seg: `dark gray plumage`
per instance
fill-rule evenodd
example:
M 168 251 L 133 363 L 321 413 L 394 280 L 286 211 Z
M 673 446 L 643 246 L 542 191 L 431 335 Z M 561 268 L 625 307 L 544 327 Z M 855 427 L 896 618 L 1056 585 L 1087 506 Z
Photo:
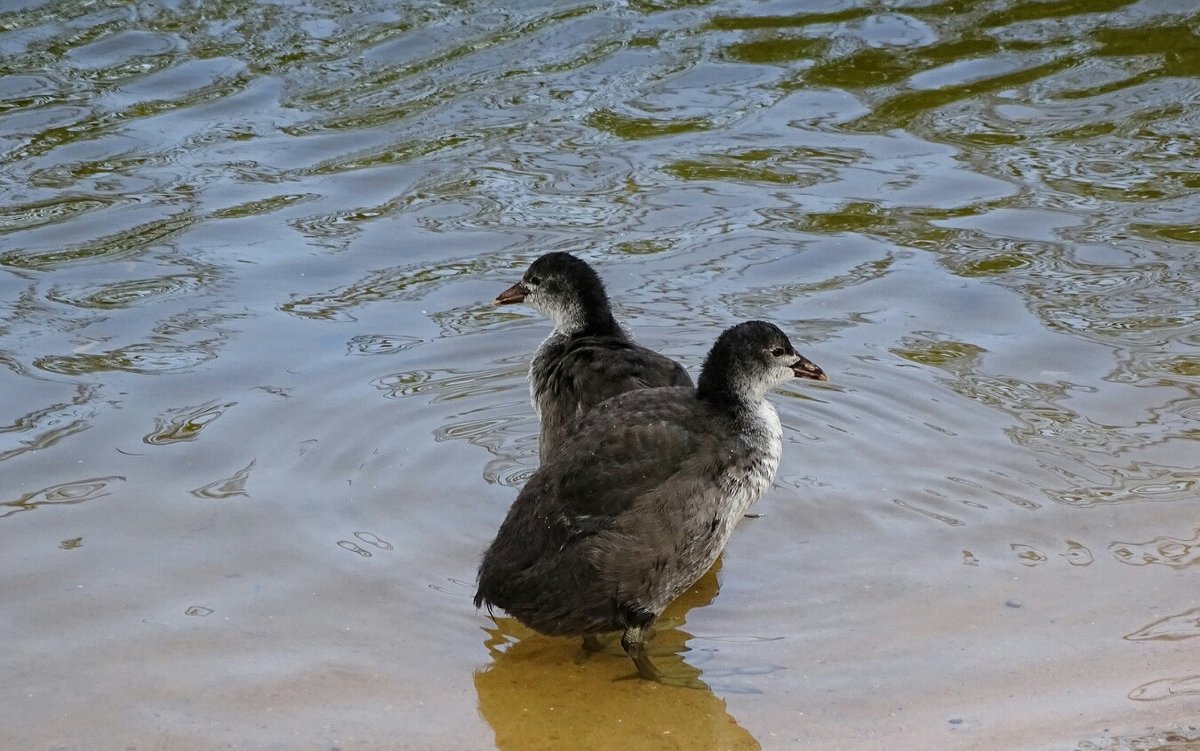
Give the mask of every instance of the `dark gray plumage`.
M 693 386 L 692 380 L 680 364 L 633 342 L 614 318 L 603 283 L 589 264 L 565 252 L 553 252 L 536 259 L 519 281 L 495 299 L 498 305 L 524 303 L 548 317 L 556 327 L 535 353 L 530 366 L 531 402 L 540 419 L 539 454 L 544 461 L 577 425 L 581 416 L 600 402 L 627 391 L 664 386 Z
M 793 377 L 826 380 L 820 368 L 796 353 L 785 335 L 772 324 L 753 320 L 725 330 L 707 356 L 697 388 L 673 387 L 638 390 L 614 397 L 591 410 L 553 456 L 544 461 L 519 494 L 481 563 L 475 604 L 500 607 L 532 629 L 551 635 L 586 635 L 623 630 L 622 643 L 643 678 L 668 682 L 647 657 L 643 644 L 647 630 L 664 608 L 714 564 L 738 520 L 771 484 L 780 460 L 782 432 L 776 411 L 764 398 L 768 389 Z

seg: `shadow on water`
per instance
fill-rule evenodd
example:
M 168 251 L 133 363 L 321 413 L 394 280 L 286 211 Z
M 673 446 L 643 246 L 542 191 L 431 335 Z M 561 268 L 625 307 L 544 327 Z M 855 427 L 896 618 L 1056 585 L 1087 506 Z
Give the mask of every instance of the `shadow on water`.
M 729 714 L 726 703 L 709 688 L 689 689 L 668 687 L 636 679 L 631 662 L 615 642 L 598 654 L 584 654 L 577 639 L 546 637 L 527 629 L 511 618 L 499 617 L 494 626 L 485 629 L 492 662 L 475 673 L 474 680 L 479 699 L 479 711 L 494 730 L 496 746 L 503 751 L 570 748 L 621 749 L 643 747 L 649 739 L 662 739 L 658 749 L 761 749 L 760 743 Z M 682 629 L 688 612 L 711 602 L 718 595 L 720 562 L 666 610 L 650 643 L 656 664 L 668 674 L 703 677 L 702 671 L 682 659 L 691 635 Z

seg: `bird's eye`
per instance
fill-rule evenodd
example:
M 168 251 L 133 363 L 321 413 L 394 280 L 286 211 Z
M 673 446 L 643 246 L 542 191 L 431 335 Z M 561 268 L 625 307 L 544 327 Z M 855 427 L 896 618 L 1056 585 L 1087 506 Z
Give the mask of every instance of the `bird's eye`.
M 537 275 L 527 277 L 526 282 L 533 285 L 537 285 L 540 284 L 540 279 Z
M 780 357 L 787 353 L 784 348 L 775 348 L 772 352 L 773 357 Z

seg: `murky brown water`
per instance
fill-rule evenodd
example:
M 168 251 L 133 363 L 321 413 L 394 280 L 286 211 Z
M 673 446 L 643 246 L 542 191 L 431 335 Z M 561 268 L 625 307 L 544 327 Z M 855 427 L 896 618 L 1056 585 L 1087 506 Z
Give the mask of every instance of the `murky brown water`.
M 175 2 L 9 0 L 0 14 L 0 748 L 10 749 L 664 749 L 1186 749 L 1200 741 L 1200 558 L 1200 16 L 1191 0 L 952 1 L 521 3 L 519 12 L 475 2 Z M 721 327 L 751 317 L 777 321 L 832 380 L 775 394 L 788 437 L 778 483 L 733 538 L 720 569 L 674 607 L 654 644 L 664 664 L 699 673 L 712 691 L 670 689 L 632 680 L 629 660 L 492 622 L 469 604 L 477 558 L 536 461 L 536 430 L 524 379 L 528 356 L 549 328 L 530 313 L 487 306 L 537 254 L 571 250 L 596 263 L 638 339 L 695 367 Z

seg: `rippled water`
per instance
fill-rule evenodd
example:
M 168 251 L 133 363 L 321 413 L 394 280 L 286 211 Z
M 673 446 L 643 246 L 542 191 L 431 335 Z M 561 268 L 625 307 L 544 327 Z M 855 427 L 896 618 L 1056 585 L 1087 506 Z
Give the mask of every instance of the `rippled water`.
M 473 2 L 55 2 L 12 0 L 0 12 L 0 659 L 0 744 L 9 749 L 394 748 L 792 748 L 1175 749 L 1200 736 L 1200 568 L 1200 255 L 1200 14 L 1185 0 L 849 0 L 829 3 L 678 0 L 519 3 L 516 11 Z M 536 255 L 571 250 L 595 263 L 638 339 L 696 368 L 722 327 L 750 317 L 774 320 L 832 379 L 776 393 L 787 441 L 777 483 L 733 538 L 720 568 L 671 608 L 654 643 L 663 664 L 698 673 L 712 691 L 670 689 L 629 680 L 629 660 L 612 653 L 581 659 L 575 642 L 544 638 L 476 612 L 470 602 L 477 559 L 536 460 L 536 427 L 524 385 L 528 357 L 549 327 L 530 312 L 487 305 Z

